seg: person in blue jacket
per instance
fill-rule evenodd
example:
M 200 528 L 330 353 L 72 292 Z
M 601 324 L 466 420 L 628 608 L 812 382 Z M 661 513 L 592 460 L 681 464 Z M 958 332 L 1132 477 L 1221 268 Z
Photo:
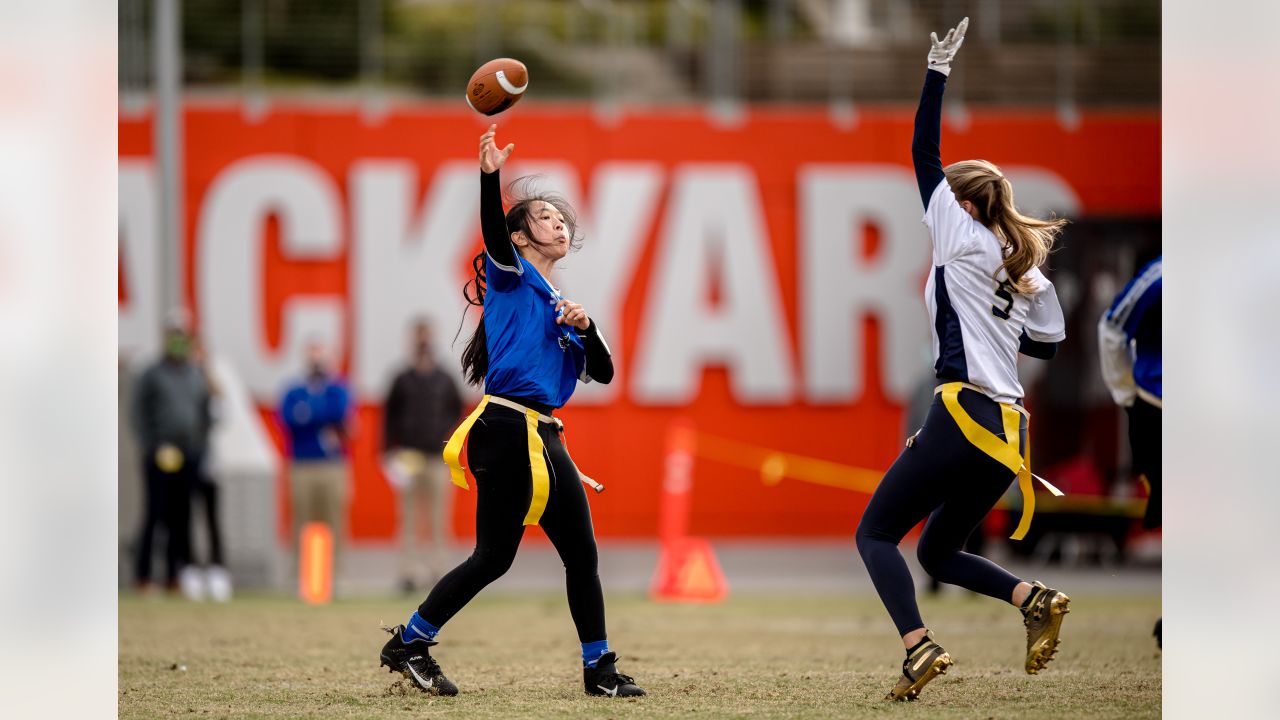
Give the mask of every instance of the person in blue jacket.
M 333 536 L 335 585 L 340 586 L 349 489 L 349 439 L 351 427 L 351 398 L 345 382 L 332 372 L 326 347 L 320 341 L 310 341 L 307 347 L 307 366 L 304 376 L 290 384 L 285 391 L 279 405 L 279 416 L 286 433 L 290 483 L 295 571 L 301 529 L 307 522 L 322 522 L 328 525 Z

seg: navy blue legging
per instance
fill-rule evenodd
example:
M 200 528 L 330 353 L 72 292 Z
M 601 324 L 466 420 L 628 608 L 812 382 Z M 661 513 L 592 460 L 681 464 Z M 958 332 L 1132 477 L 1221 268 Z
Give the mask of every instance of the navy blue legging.
M 1019 579 L 983 557 L 963 551 L 966 540 L 1007 489 L 1016 475 L 974 446 L 966 439 L 937 395 L 912 447 L 905 448 L 881 481 L 863 515 L 856 533 L 857 547 L 879 595 L 901 635 L 925 627 L 919 613 L 912 576 L 898 546 L 905 535 L 921 520 L 928 518 L 916 552 L 925 571 L 941 582 L 955 585 L 1008 602 Z M 1003 439 L 1004 433 L 999 405 L 980 393 L 966 389 L 958 395 L 961 405 L 975 421 Z M 1022 418 L 1021 437 L 1025 442 L 1026 418 Z

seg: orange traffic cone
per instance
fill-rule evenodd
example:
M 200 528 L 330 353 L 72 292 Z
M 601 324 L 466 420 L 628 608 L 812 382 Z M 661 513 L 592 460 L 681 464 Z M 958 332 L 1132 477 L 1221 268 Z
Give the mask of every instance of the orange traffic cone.
M 728 592 L 728 585 L 710 544 L 704 539 L 691 537 L 663 544 L 660 553 L 658 565 L 650 590 L 653 600 L 668 602 L 699 602 L 712 603 L 724 600 Z

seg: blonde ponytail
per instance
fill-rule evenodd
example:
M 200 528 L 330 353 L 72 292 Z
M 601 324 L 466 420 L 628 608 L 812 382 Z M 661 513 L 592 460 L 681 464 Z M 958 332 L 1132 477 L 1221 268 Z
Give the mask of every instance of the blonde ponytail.
M 1015 206 L 1012 186 L 997 166 L 984 160 L 969 160 L 955 163 L 945 168 L 945 176 L 958 201 L 970 201 L 976 209 L 978 220 L 1003 242 L 1006 254 L 1002 266 L 1017 292 L 1029 294 L 1036 290 L 1025 276 L 1031 269 L 1043 265 L 1067 219 L 1052 217 L 1046 221 L 1020 214 Z

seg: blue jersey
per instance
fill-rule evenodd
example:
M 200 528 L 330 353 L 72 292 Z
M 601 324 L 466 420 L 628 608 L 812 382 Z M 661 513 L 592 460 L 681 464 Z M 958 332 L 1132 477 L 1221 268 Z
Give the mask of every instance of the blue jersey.
M 1100 346 L 1104 379 L 1118 403 L 1132 405 L 1134 395 L 1142 394 L 1159 405 L 1162 400 L 1161 305 L 1162 279 L 1162 256 L 1144 266 L 1116 298 L 1099 323 Z
M 340 458 L 345 455 L 346 424 L 350 410 L 350 397 L 345 385 L 336 378 L 324 378 L 318 381 L 306 380 L 291 385 L 286 391 L 281 401 L 279 411 L 282 422 L 288 431 L 290 456 L 297 460 L 320 460 Z
M 562 299 L 560 292 L 549 283 L 528 260 L 515 254 L 516 265 L 503 265 L 486 252 L 487 289 L 485 294 L 483 320 L 487 337 L 488 367 L 485 379 L 485 393 L 525 399 L 555 408 L 561 407 L 569 400 L 579 379 L 586 380 L 584 341 L 573 326 L 557 324 L 556 304 Z

